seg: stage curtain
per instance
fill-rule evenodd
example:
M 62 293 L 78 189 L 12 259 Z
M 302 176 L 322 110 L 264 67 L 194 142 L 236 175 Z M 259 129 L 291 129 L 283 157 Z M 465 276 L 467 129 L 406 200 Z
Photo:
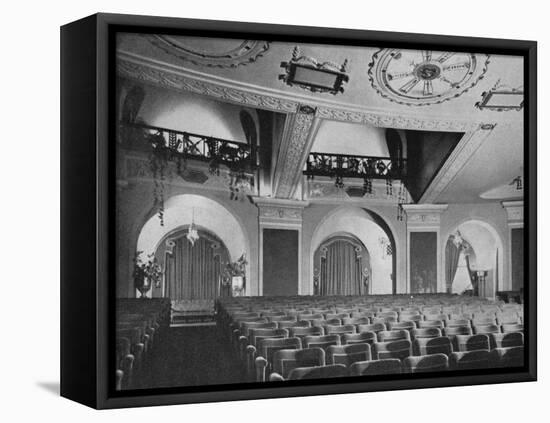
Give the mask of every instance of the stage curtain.
M 321 260 L 320 295 L 365 295 L 365 289 L 362 282 L 362 272 L 361 259 L 357 259 L 357 252 L 353 244 L 345 241 L 336 241 L 327 246 L 326 257 Z
M 176 244 L 172 256 L 168 256 L 166 267 L 166 296 L 174 300 L 181 299 L 213 299 L 217 297 L 219 289 L 220 271 L 220 267 L 219 256 L 215 256 L 212 246 L 212 242 L 205 238 L 200 238 L 196 241 L 194 247 L 184 236 L 175 241 Z
M 460 255 L 460 250 L 454 243 L 451 239 L 448 239 L 446 246 L 445 255 L 446 269 L 445 269 L 447 293 L 452 292 L 452 284 L 457 271 L 458 264 Z

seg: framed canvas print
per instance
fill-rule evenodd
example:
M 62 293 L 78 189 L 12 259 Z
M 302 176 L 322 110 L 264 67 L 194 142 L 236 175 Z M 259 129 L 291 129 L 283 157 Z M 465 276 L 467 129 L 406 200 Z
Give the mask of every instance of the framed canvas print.
M 536 42 L 237 23 L 122 15 L 97 14 L 62 27 L 62 168 L 61 395 L 97 408 L 105 408 L 526 381 L 536 380 Z

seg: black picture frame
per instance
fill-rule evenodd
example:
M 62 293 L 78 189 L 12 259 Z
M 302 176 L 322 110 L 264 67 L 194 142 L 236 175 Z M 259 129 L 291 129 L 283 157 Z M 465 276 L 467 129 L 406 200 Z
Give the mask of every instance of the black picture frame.
M 536 311 L 537 287 L 536 246 L 537 232 L 536 129 L 537 83 L 536 76 L 537 42 L 526 41 L 325 28 L 110 14 L 96 14 L 61 27 L 61 395 L 97 409 L 313 395 L 533 381 L 537 379 L 537 328 Z M 114 182 L 114 146 L 108 141 L 114 137 L 113 113 L 115 101 L 114 36 L 119 31 L 200 35 L 212 37 L 257 38 L 272 40 L 387 47 L 445 49 L 449 51 L 471 51 L 524 56 L 524 124 L 525 190 L 524 202 L 525 246 L 525 334 L 526 362 L 523 368 L 509 370 L 463 371 L 445 375 L 383 376 L 366 380 L 359 378 L 348 381 L 336 380 L 288 382 L 283 385 L 250 383 L 237 385 L 192 387 L 115 392 L 109 366 L 113 334 L 109 324 L 113 318 L 114 254 L 113 247 L 115 240 L 113 202 L 116 188 Z

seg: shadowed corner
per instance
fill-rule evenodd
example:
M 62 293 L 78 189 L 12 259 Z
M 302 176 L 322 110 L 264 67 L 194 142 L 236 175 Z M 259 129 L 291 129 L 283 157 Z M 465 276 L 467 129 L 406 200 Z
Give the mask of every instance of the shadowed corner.
M 60 384 L 57 380 L 52 382 L 37 382 L 36 385 L 42 389 L 48 392 L 57 396 L 61 395 L 60 394 Z

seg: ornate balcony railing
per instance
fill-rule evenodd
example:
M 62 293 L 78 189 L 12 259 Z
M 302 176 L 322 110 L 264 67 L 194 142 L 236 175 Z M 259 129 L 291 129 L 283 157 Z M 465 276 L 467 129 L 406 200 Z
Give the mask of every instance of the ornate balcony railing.
M 254 170 L 258 165 L 258 154 L 257 147 L 246 143 L 181 131 L 136 123 L 121 123 L 119 135 L 124 145 L 131 149 L 145 149 L 160 153 L 165 154 L 167 159 L 175 159 L 179 158 L 192 159 L 218 164 L 223 164 L 234 170 Z
M 391 180 L 403 180 L 406 176 L 406 159 L 394 159 L 387 157 L 365 156 L 360 156 L 312 152 L 309 156 L 306 165 L 306 169 L 303 173 L 309 177 L 318 176 L 326 176 L 340 178 L 380 179 Z

